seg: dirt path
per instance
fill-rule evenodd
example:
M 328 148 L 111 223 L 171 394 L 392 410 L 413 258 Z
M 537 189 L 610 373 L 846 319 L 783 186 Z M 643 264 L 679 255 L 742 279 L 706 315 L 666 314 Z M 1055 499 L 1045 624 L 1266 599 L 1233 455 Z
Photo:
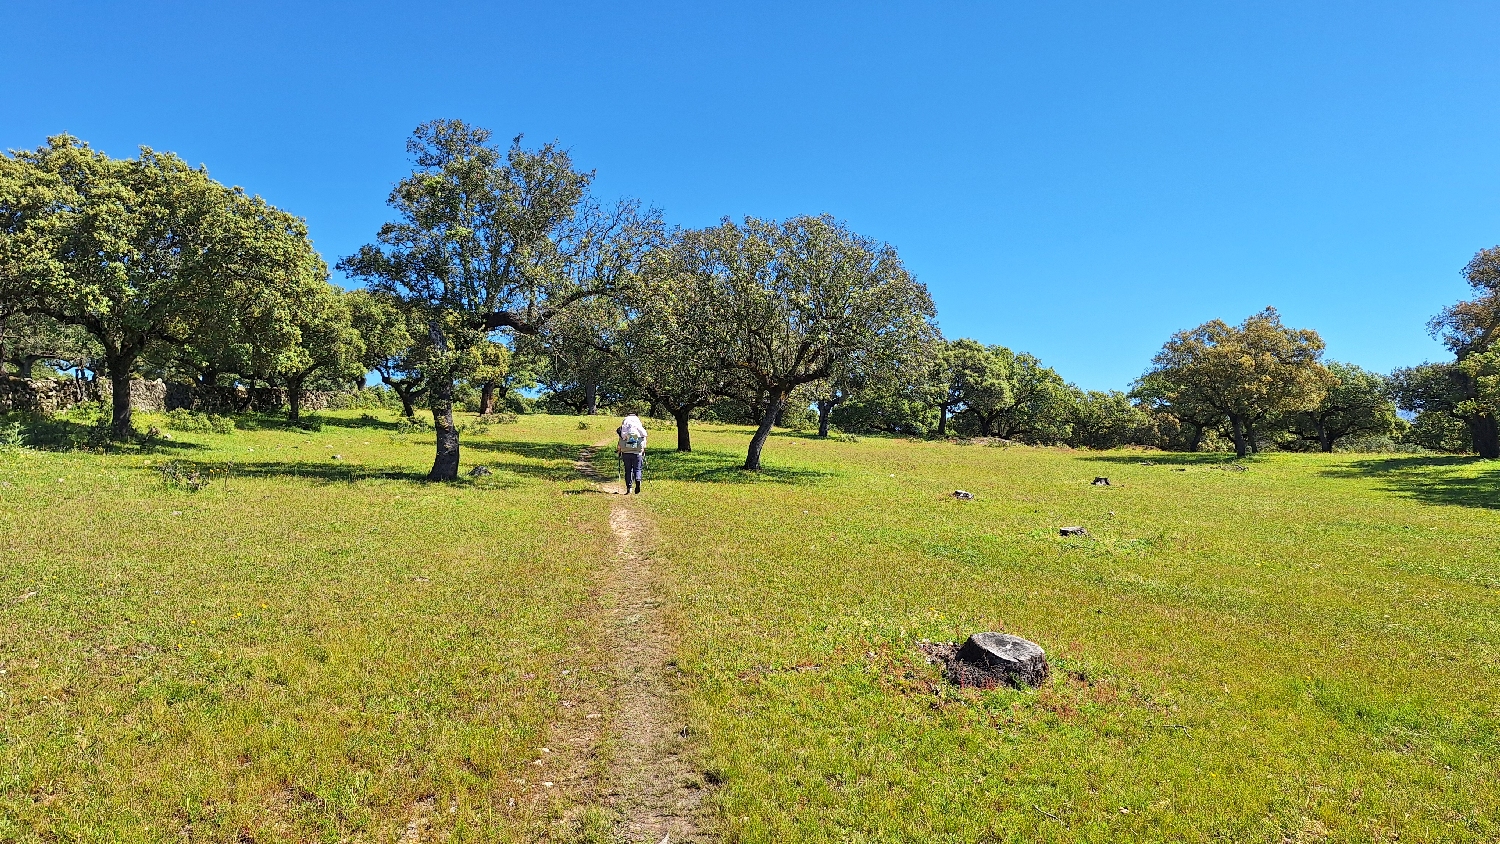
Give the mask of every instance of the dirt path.
M 696 821 L 704 784 L 690 757 L 686 727 L 673 686 L 674 667 L 672 633 L 665 622 L 651 564 L 649 518 L 634 498 L 621 494 L 622 485 L 617 480 L 601 478 L 591 463 L 597 450 L 613 442 L 612 438 L 582 451 L 574 468 L 612 495 L 609 520 L 615 548 L 600 580 L 609 598 L 609 638 L 614 639 L 614 699 L 618 705 L 611 736 L 614 746 L 608 803 L 620 814 L 616 834 L 628 842 L 705 842 L 713 840 L 700 831 Z

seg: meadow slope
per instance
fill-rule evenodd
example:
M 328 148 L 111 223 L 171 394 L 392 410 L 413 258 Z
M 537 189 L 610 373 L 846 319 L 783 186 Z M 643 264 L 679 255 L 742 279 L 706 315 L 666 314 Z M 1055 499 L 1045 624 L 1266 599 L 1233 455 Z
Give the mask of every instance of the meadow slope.
M 1483 841 L 1499 839 L 1500 468 L 1475 460 L 1413 456 L 1269 455 L 1232 467 L 1223 456 L 986 447 L 873 438 L 844 443 L 779 432 L 767 446 L 765 473 L 739 472 L 747 428 L 698 425 L 692 455 L 652 449 L 644 495 L 631 503 L 676 645 L 673 682 L 688 720 L 686 745 L 702 774 L 704 825 L 725 841 Z M 580 770 L 553 772 L 550 748 L 615 719 L 603 560 L 613 554 L 609 502 L 571 464 L 614 420 L 540 416 L 466 433 L 464 468 L 483 463 L 495 474 L 442 486 L 422 482 L 432 435 L 398 433 L 389 415 L 331 414 L 318 433 L 269 426 L 227 434 L 182 434 L 156 454 L 0 453 L 0 841 L 163 841 L 610 840 L 612 744 L 590 737 Z M 1054 660 L 1054 678 L 1038 691 L 952 689 L 915 647 L 991 628 L 1037 640 Z M 163 479 L 155 467 L 170 461 L 216 473 L 198 493 Z M 1086 525 L 1089 538 L 1059 538 L 1062 524 Z M 601 476 L 615 471 L 607 450 L 595 457 Z
M 722 788 L 716 796 L 729 841 L 1491 841 L 1500 839 L 1500 694 L 1500 467 L 1460 458 L 1276 454 L 1248 461 L 1241 472 L 1223 456 L 963 446 L 869 438 L 854 444 L 784 436 L 769 449 L 775 469 L 752 481 L 730 470 L 743 431 L 700 433 L 693 456 L 656 456 L 648 504 L 656 517 L 659 554 L 670 563 L 687 693 Z M 1054 662 L 1054 678 L 1039 691 L 957 691 L 945 685 L 912 645 L 919 639 L 955 641 L 990 628 L 1041 642 Z M 1060 538 L 1061 525 L 1086 525 L 1089 538 Z M 958 487 L 975 493 L 975 501 L 954 500 Z

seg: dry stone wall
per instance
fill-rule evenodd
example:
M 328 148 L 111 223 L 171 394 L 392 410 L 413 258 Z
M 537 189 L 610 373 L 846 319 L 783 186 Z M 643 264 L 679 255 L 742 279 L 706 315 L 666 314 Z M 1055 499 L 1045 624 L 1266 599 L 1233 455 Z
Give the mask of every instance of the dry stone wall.
M 54 413 L 81 403 L 101 400 L 100 386 L 104 388 L 102 396 L 106 401 L 110 395 L 108 382 L 77 380 L 26 379 L 0 374 L 0 412 L 23 411 Z
M 165 386 L 165 405 L 167 409 L 183 409 L 219 413 L 233 413 L 251 411 L 267 412 L 285 409 L 288 405 L 289 392 L 282 388 L 269 388 L 221 387 L 207 388 L 191 383 L 172 383 Z M 334 393 L 323 391 L 302 391 L 301 396 L 301 408 L 303 412 L 313 412 L 327 409 Z

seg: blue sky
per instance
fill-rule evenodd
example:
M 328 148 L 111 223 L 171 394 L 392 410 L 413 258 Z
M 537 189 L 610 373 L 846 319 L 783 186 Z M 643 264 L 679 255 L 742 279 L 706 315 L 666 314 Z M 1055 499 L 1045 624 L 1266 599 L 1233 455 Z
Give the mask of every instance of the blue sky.
M 617 3 L 489 4 L 427 3 L 7 3 L 0 15 L 0 147 L 33 147 L 64 129 L 119 157 L 143 144 L 175 152 L 307 219 L 318 247 L 331 264 L 374 236 L 390 185 L 409 169 L 403 140 L 420 121 L 451 116 L 536 142 L 556 139 L 596 173 L 601 196 L 639 196 L 681 226 L 708 225 L 722 216 L 834 213 L 861 232 L 893 243 L 937 299 L 943 331 L 1035 353 L 1081 387 L 1125 388 L 1171 332 L 1217 317 L 1233 321 L 1272 304 L 1289 324 L 1320 330 L 1332 356 L 1382 371 L 1444 355 L 1423 326 L 1440 307 L 1467 294 L 1458 271 L 1476 250 L 1500 243 L 1500 55 L 1493 47 L 1500 7 L 1490 3 Z

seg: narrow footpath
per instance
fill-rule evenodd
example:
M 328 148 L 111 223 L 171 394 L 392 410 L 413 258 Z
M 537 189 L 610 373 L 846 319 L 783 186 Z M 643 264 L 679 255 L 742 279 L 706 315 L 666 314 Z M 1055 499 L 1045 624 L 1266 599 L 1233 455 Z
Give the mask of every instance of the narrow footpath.
M 649 555 L 651 526 L 646 510 L 622 492 L 622 483 L 601 477 L 592 464 L 596 451 L 613 443 L 613 437 L 581 451 L 574 468 L 611 496 L 609 522 L 615 549 L 601 573 L 601 587 L 607 597 L 609 636 L 613 641 L 614 698 L 618 707 L 613 721 L 610 781 L 606 801 L 619 817 L 616 833 L 623 841 L 662 844 L 712 841 L 696 825 L 704 784 L 691 759 L 686 726 L 674 687 L 673 639 L 665 621 Z

